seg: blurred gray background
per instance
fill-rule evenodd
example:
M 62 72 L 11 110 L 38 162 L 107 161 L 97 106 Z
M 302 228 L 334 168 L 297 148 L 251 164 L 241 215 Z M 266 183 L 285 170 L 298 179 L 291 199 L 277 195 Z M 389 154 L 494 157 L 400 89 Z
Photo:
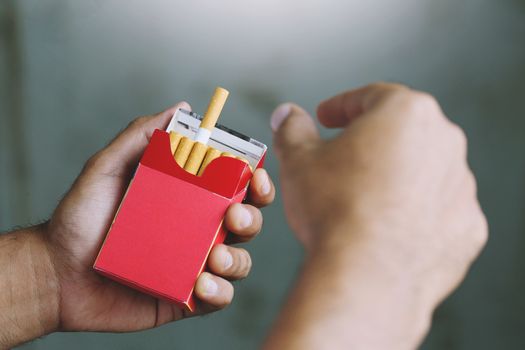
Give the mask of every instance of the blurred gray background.
M 471 165 L 478 177 L 480 198 L 490 223 L 492 238 L 460 289 L 439 308 L 423 349 L 525 349 L 525 213 L 525 7 L 524 0 L 413 0 L 353 1 L 319 0 L 129 1 L 3 0 L 0 4 L 0 231 L 36 222 L 48 217 L 87 159 L 135 116 L 155 112 L 185 99 L 201 114 L 216 84 L 232 91 L 221 122 L 271 145 L 268 118 L 276 104 L 292 99 L 313 112 L 319 101 L 342 90 L 377 80 L 394 80 L 436 94 L 448 116 L 465 128 L 469 141 Z M 265 211 L 265 232 L 249 246 L 255 263 L 251 277 L 237 285 L 235 303 L 226 311 L 134 334 L 54 334 L 25 345 L 19 349 L 255 349 L 267 332 L 300 265 L 302 252 L 286 224 L 280 199 Z M 277 164 L 271 155 L 266 165 L 272 176 L 277 177 Z

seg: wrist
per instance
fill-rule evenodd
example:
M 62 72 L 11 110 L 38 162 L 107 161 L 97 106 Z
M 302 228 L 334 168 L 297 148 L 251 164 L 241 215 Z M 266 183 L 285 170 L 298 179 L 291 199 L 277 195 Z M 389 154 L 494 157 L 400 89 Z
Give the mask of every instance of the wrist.
M 323 271 L 328 298 L 327 302 L 332 303 L 346 313 L 346 318 L 354 327 L 351 332 L 354 344 L 367 344 L 371 347 L 386 345 L 390 348 L 398 348 L 417 347 L 428 331 L 435 304 L 428 289 L 410 271 L 410 266 L 405 266 L 391 244 L 382 239 L 382 235 L 377 235 L 359 225 L 348 225 L 346 229 L 333 230 L 322 235 L 325 240 L 317 242 L 317 246 L 310 253 L 305 264 L 305 271 L 312 271 L 316 268 Z
M 2 295 L 0 295 L 0 310 L 4 317 L 0 316 L 0 345 L 10 347 L 52 332 L 58 329 L 59 323 L 59 282 L 52 261 L 46 235 L 46 225 L 44 224 L 6 234 L 0 237 L 0 260 L 3 271 L 0 271 L 0 281 L 3 286 Z
M 34 227 L 34 244 L 35 262 L 34 266 L 35 276 L 35 281 L 39 291 L 38 296 L 41 312 L 40 317 L 40 321 L 46 334 L 59 330 L 60 322 L 60 285 L 59 276 L 56 270 L 53 257 L 53 252 L 49 241 L 48 222 Z

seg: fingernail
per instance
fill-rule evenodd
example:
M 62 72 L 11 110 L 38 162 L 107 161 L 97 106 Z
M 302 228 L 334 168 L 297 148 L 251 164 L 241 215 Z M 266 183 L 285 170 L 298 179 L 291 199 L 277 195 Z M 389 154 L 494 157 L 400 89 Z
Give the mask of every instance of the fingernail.
M 204 290 L 205 294 L 210 295 L 216 295 L 218 290 L 218 286 L 217 283 L 210 278 L 206 278 L 204 282 Z
M 261 181 L 262 183 L 260 188 L 263 195 L 267 195 L 270 194 L 271 188 L 271 187 L 268 174 L 264 169 L 262 170 Z
M 240 206 L 239 209 L 239 216 L 240 216 L 239 220 L 239 224 L 241 228 L 246 228 L 252 225 L 253 219 L 250 211 L 243 206 Z
M 290 115 L 292 109 L 292 105 L 289 103 L 284 103 L 286 104 L 282 104 L 275 109 L 271 117 L 270 123 L 271 127 L 274 132 L 278 130 L 283 121 Z
M 233 257 L 229 251 L 228 253 L 227 249 L 224 254 L 223 260 L 223 264 L 224 270 L 228 270 L 233 264 Z

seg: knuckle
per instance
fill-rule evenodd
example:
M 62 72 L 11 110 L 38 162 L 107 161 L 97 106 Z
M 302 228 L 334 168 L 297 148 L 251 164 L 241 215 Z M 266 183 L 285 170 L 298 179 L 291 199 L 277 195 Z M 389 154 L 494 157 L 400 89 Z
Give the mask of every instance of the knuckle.
M 424 107 L 425 108 L 429 108 L 438 109 L 439 105 L 435 97 L 432 95 L 426 92 L 418 91 L 412 91 L 411 93 L 413 102 L 418 106 Z
M 467 147 L 468 140 L 465 132 L 459 125 L 452 123 L 451 122 L 450 131 L 452 134 L 452 138 L 454 142 L 461 150 L 466 151 Z
M 405 90 L 396 90 L 390 93 L 386 101 L 388 107 L 397 112 L 392 119 L 392 123 L 396 125 L 398 131 L 402 132 L 403 135 L 426 135 L 429 137 L 434 137 L 445 129 L 441 125 L 446 118 L 442 112 L 435 98 L 429 94 L 424 92 L 409 90 Z
M 410 90 L 409 89 L 406 85 L 384 81 L 377 81 L 377 82 L 370 84 L 368 87 L 373 90 L 380 90 L 385 92 L 386 93 L 392 93 L 401 91 Z
M 379 101 L 379 100 L 383 100 L 386 104 L 395 105 L 399 105 L 404 107 L 409 93 L 406 89 L 381 87 L 379 84 L 376 88 L 381 91 L 375 98 Z
M 87 160 L 85 164 L 84 169 L 85 170 L 96 167 L 99 163 L 100 164 L 102 157 L 103 159 L 103 154 L 101 150 L 93 155 Z
M 402 99 L 402 105 L 406 112 L 408 116 L 417 117 L 423 117 L 427 120 L 429 116 L 434 116 L 439 115 L 440 108 L 438 103 L 436 99 L 431 95 L 425 92 L 415 91 L 404 91 L 399 93 L 400 94 L 399 98 Z
M 481 209 L 477 209 L 474 215 L 469 231 L 469 241 L 472 248 L 471 253 L 472 259 L 476 258 L 485 246 L 487 243 L 489 236 L 489 230 L 488 223 Z
M 386 88 L 384 87 L 388 85 L 388 83 L 384 81 L 377 81 L 368 85 L 368 88 L 371 89 L 381 89 Z M 348 94 L 350 94 L 352 93 L 351 89 L 349 92 L 348 90 Z
M 144 124 L 147 119 L 147 117 L 145 116 L 139 116 L 133 120 L 128 124 L 128 128 L 134 128 L 139 127 Z
M 481 250 L 487 243 L 489 235 L 489 228 L 487 220 L 485 216 L 480 212 L 478 216 L 477 223 L 475 231 L 475 243 L 478 250 Z

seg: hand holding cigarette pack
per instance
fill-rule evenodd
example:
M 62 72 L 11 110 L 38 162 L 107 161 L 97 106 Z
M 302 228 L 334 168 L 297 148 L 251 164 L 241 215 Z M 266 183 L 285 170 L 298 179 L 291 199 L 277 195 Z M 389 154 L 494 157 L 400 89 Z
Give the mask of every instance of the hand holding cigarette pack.
M 217 88 L 203 118 L 192 112 L 178 109 L 165 131 L 155 130 L 132 179 L 94 265 L 94 269 L 107 277 L 156 297 L 167 300 L 191 311 L 195 308 L 193 289 L 199 274 L 204 270 L 209 252 L 214 245 L 223 242 L 227 233 L 223 226 L 223 219 L 227 209 L 232 203 L 241 202 L 245 197 L 252 170 L 262 166 L 267 148 L 264 144 L 216 123 L 229 93 L 221 88 Z

